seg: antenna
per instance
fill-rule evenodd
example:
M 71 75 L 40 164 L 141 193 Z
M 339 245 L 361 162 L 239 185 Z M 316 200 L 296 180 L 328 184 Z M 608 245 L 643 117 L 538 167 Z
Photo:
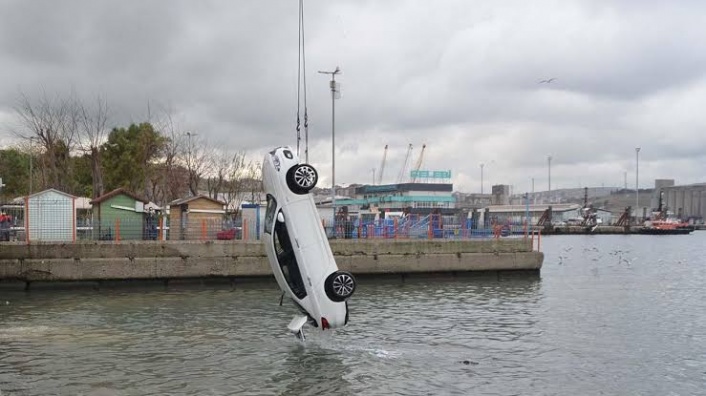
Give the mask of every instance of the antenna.
M 331 125 L 332 133 L 332 173 L 331 192 L 333 216 L 332 217 L 332 228 L 333 236 L 336 237 L 335 218 L 336 220 L 335 197 L 335 99 L 340 98 L 340 90 L 339 90 L 334 77 L 341 72 L 339 67 L 337 65 L 336 68 L 333 72 L 324 71 L 320 71 L 317 73 L 331 75 L 331 80 L 329 85 L 331 89 L 332 105 L 332 121 Z

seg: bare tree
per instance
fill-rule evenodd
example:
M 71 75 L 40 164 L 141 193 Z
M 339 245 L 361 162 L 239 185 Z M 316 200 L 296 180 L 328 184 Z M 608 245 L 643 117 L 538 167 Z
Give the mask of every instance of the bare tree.
M 106 126 L 108 119 L 109 109 L 107 99 L 104 97 L 98 96 L 93 106 L 89 108 L 79 100 L 76 101 L 76 106 L 78 110 L 79 130 L 78 148 L 90 158 L 92 175 L 93 198 L 96 198 L 104 194 L 104 187 L 101 160 L 100 147 L 105 140 L 107 130 Z
M 155 197 L 155 202 L 164 205 L 185 195 L 188 190 L 187 173 L 186 167 L 180 164 L 180 157 L 187 143 L 187 135 L 178 129 L 173 119 L 171 110 L 165 110 L 155 123 L 156 127 L 167 140 L 164 147 L 161 167 L 161 172 L 156 172 L 152 181 L 153 196 Z
M 227 180 L 229 172 L 230 162 L 230 154 L 222 151 L 217 151 L 210 159 L 211 165 L 210 167 L 212 171 L 210 175 L 206 179 L 206 185 L 209 197 L 215 199 L 219 199 L 219 195 L 223 192 L 228 180 Z
M 188 173 L 188 182 L 189 190 L 192 196 L 198 196 L 199 186 L 204 175 L 208 174 L 211 169 L 212 161 L 213 151 L 198 134 L 191 132 L 187 132 L 187 144 L 182 154 L 184 158 L 184 162 Z
M 263 186 L 262 185 L 262 164 L 259 162 L 250 162 L 247 168 L 247 178 L 248 182 L 247 186 L 247 190 L 250 194 L 250 200 L 254 203 L 258 203 L 262 201 Z
M 227 154 L 223 156 L 224 161 L 221 162 L 221 167 L 219 167 L 213 185 L 221 190 L 217 192 L 222 196 L 220 197 L 226 204 L 227 210 L 236 215 L 242 199 L 243 188 L 246 176 L 247 165 L 244 152 L 237 152 L 234 154 Z
M 71 176 L 69 165 L 69 156 L 73 147 L 79 118 L 73 100 L 57 96 L 53 98 L 48 97 L 44 90 L 37 99 L 33 99 L 21 92 L 16 106 L 15 111 L 23 127 L 27 130 L 28 135 L 19 132 L 19 136 L 27 139 L 34 137 L 44 152 L 42 168 L 47 169 L 45 182 L 47 186 L 54 187 L 67 190 L 70 184 Z

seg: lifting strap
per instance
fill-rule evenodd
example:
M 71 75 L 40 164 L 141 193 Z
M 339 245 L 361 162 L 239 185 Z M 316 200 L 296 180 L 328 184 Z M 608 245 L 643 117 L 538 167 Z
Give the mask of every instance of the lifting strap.
M 298 35 L 299 39 L 298 48 L 298 76 L 297 99 L 296 131 L 297 133 L 297 155 L 299 156 L 300 152 L 301 132 L 301 123 L 300 114 L 303 98 L 304 118 L 304 124 L 305 146 L 304 150 L 305 158 L 305 162 L 308 163 L 308 119 L 307 102 L 306 79 L 305 43 L 304 24 L 303 0 L 299 0 Z

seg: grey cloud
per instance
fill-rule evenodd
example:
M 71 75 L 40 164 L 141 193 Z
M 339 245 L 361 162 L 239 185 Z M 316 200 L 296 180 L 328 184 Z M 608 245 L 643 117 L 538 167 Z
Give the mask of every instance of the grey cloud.
M 480 161 L 497 161 L 487 169 L 490 181 L 519 185 L 546 175 L 546 155 L 555 155 L 557 183 L 574 184 L 579 173 L 583 183 L 614 180 L 633 165 L 631 151 L 638 145 L 644 146 L 646 180 L 661 169 L 671 169 L 690 181 L 700 181 L 703 123 L 694 113 L 704 106 L 705 30 L 701 21 L 706 5 L 701 2 L 631 1 L 502 2 L 342 1 L 305 0 L 308 100 L 312 161 L 322 166 L 322 177 L 330 178 L 330 94 L 327 77 L 316 72 L 341 66 L 342 99 L 336 102 L 337 181 L 366 183 L 381 160 L 383 146 L 390 143 L 389 180 L 400 168 L 407 143 L 428 144 L 425 168 L 453 169 L 463 189 L 478 189 Z M 116 125 L 146 118 L 147 106 L 170 109 L 182 129 L 194 131 L 223 149 L 246 150 L 257 157 L 271 144 L 295 144 L 297 68 L 297 2 L 163 1 L 138 2 L 102 1 L 5 1 L 0 6 L 0 70 L 6 78 L 0 82 L 0 113 L 10 114 L 19 89 L 31 94 L 40 90 L 108 96 Z M 680 169 L 667 164 L 682 162 L 686 156 L 692 165 Z M 540 79 L 556 77 L 552 84 L 537 84 Z M 0 133 L 7 142 L 7 130 Z

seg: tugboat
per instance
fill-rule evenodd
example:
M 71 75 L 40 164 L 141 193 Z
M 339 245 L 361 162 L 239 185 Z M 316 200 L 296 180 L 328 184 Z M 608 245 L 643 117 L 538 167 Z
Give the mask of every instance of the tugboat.
M 675 218 L 669 216 L 667 209 L 662 205 L 662 195 L 660 192 L 659 205 L 658 210 L 652 213 L 652 217 L 650 221 L 646 221 L 639 231 L 640 234 L 665 235 L 680 235 L 689 234 L 694 231 L 695 228 L 687 223 Z

